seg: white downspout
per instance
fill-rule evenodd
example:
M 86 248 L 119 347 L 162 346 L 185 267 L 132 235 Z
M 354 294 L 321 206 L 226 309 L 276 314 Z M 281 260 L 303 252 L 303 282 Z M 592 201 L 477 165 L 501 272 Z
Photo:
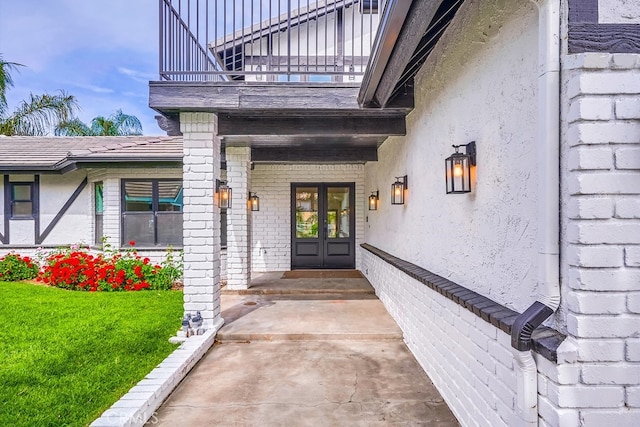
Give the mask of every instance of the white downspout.
M 518 318 L 520 327 L 512 335 L 513 352 L 516 358 L 517 390 L 516 409 L 522 426 L 538 426 L 537 368 L 530 349 L 530 336 L 534 329 L 559 307 L 560 301 L 559 273 L 560 179 L 560 0 L 531 0 L 538 8 L 539 15 L 538 46 L 539 73 L 538 78 L 538 157 L 539 182 L 538 189 L 538 275 L 539 297 L 537 302 Z M 516 346 L 517 341 L 516 332 L 520 337 L 520 350 Z M 523 345 L 523 335 L 528 343 Z M 524 352 L 521 348 L 529 346 Z

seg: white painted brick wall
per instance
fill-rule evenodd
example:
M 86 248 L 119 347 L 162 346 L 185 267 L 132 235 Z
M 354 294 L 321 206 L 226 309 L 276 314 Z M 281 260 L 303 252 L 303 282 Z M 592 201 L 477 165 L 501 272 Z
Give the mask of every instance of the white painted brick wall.
M 462 425 L 493 426 L 509 426 L 518 425 L 515 409 L 516 381 L 513 356 L 510 345 L 510 336 L 469 311 L 393 267 L 368 251 L 360 249 L 362 262 L 361 270 L 375 289 L 377 295 L 403 331 L 405 342 L 445 399 Z M 559 409 L 560 390 L 573 390 L 580 377 L 580 366 L 573 364 L 555 364 L 536 354 L 540 398 L 540 425 L 561 426 L 578 425 L 578 411 L 571 408 Z
M 183 177 L 184 193 L 183 232 L 184 254 L 184 312 L 201 312 L 207 326 L 210 327 L 220 321 L 220 208 L 214 205 L 215 180 L 220 177 L 220 141 L 216 136 L 216 117 L 209 113 L 181 113 L 180 120 L 184 142 Z
M 562 207 L 568 213 L 563 225 L 562 252 L 566 261 L 562 266 L 563 300 L 561 310 L 566 331 L 578 347 L 579 387 L 549 387 L 549 400 L 558 407 L 578 409 L 580 426 L 610 425 L 623 426 L 640 425 L 640 346 L 638 338 L 640 334 L 640 101 L 640 55 L 581 54 L 566 57 L 563 62 L 566 91 L 563 95 L 566 122 L 563 129 L 562 152 Z
M 251 192 L 257 192 L 260 198 L 260 211 L 252 213 L 252 269 L 257 272 L 290 270 L 291 264 L 291 182 L 355 182 L 356 246 L 363 242 L 366 202 L 368 194 L 364 195 L 364 166 L 360 164 L 299 164 L 295 165 L 279 164 L 267 165 L 257 164 L 252 172 L 251 181 Z M 356 269 L 361 264 L 356 250 Z
M 252 214 L 247 203 L 248 193 L 251 189 L 251 147 L 226 147 L 226 161 L 227 167 L 226 178 L 229 186 L 232 190 L 232 208 L 227 210 L 227 260 L 226 267 L 228 289 L 248 289 L 251 276 L 251 256 L 250 252 L 251 244 Z

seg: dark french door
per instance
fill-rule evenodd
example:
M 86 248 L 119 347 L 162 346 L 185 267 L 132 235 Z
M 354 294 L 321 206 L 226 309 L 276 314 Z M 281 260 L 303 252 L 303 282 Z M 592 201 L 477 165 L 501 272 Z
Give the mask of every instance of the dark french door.
M 291 187 L 292 203 L 292 269 L 313 268 L 346 268 L 351 269 L 355 267 L 355 188 L 354 183 L 292 183 Z

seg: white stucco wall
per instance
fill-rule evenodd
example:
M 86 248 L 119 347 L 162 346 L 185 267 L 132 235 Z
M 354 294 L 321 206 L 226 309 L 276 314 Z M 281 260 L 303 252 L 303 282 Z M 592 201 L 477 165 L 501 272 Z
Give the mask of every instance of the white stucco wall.
M 102 181 L 104 185 L 104 234 L 114 249 L 120 248 L 120 227 L 121 223 L 120 200 L 120 185 L 121 179 L 139 178 L 143 179 L 156 178 L 182 178 L 182 169 L 161 168 L 119 169 L 91 169 L 76 171 L 62 175 L 56 174 L 41 174 L 39 178 L 40 210 L 40 233 L 44 231 L 85 177 L 88 177 L 88 184 L 43 242 L 36 245 L 34 230 L 34 220 L 10 220 L 10 244 L 0 245 L 0 255 L 13 250 L 25 255 L 35 255 L 37 247 L 52 248 L 59 246 L 79 244 L 94 246 L 94 183 Z M 151 258 L 153 262 L 160 262 L 166 254 L 165 248 L 151 249 L 138 250 L 140 255 Z M 34 175 L 15 175 L 10 175 L 10 181 L 33 181 Z
M 415 110 L 407 117 L 407 136 L 388 138 L 379 150 L 379 161 L 366 163 L 366 192 L 380 190 L 380 206 L 378 211 L 369 213 L 369 221 L 365 228 L 365 240 L 376 247 L 439 274 L 520 312 L 531 304 L 536 285 L 536 209 L 537 193 L 536 170 L 537 12 L 531 2 L 499 2 L 503 6 L 496 10 L 495 2 L 485 1 L 464 4 L 439 45 L 416 78 Z M 452 144 L 465 144 L 471 141 L 477 142 L 477 173 L 472 193 L 445 195 L 444 160 L 453 152 Z M 408 202 L 402 206 L 391 206 L 390 188 L 395 176 L 408 175 Z
M 73 243 L 92 244 L 92 237 L 93 212 L 91 208 L 92 191 L 88 184 L 42 243 L 44 245 L 61 245 Z M 40 233 L 45 230 L 86 176 L 87 172 L 82 170 L 60 175 L 40 175 Z
M 291 268 L 291 182 L 355 182 L 356 224 L 356 248 L 362 243 L 366 204 L 364 189 L 364 166 L 360 164 L 337 164 L 333 165 L 313 164 L 299 164 L 295 165 L 277 164 L 269 165 L 257 164 L 252 172 L 252 192 L 256 192 L 260 198 L 260 211 L 252 212 L 252 267 L 254 272 L 275 271 L 285 271 Z M 359 251 L 356 251 L 356 269 L 359 265 Z
M 640 1 L 636 0 L 599 0 L 598 7 L 598 21 L 603 24 L 607 23 L 622 24 L 640 24 Z

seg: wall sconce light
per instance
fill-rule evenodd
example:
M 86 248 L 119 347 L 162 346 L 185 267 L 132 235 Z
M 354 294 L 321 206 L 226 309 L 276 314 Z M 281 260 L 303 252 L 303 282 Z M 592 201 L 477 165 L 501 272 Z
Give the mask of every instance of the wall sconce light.
M 374 191 L 376 192 L 372 192 L 368 199 L 368 210 L 373 211 L 377 210 L 378 203 L 379 199 L 379 191 Z
M 220 208 L 231 208 L 232 188 L 228 187 L 227 182 L 225 181 L 216 180 L 216 192 L 218 200 L 218 204 Z
M 260 200 L 258 195 L 257 197 L 257 193 L 249 193 L 249 200 L 250 210 L 253 211 L 259 211 L 260 209 Z
M 473 141 L 464 145 L 453 145 L 455 152 L 445 160 L 445 166 L 446 194 L 458 194 L 471 192 L 471 166 L 476 166 L 476 143 Z M 465 147 L 465 153 L 459 153 L 459 147 Z
M 396 177 L 396 182 L 392 183 L 391 196 L 391 204 L 396 205 L 400 205 L 404 204 L 405 200 L 405 192 L 408 187 L 408 178 L 406 174 L 405 176 L 401 177 Z

